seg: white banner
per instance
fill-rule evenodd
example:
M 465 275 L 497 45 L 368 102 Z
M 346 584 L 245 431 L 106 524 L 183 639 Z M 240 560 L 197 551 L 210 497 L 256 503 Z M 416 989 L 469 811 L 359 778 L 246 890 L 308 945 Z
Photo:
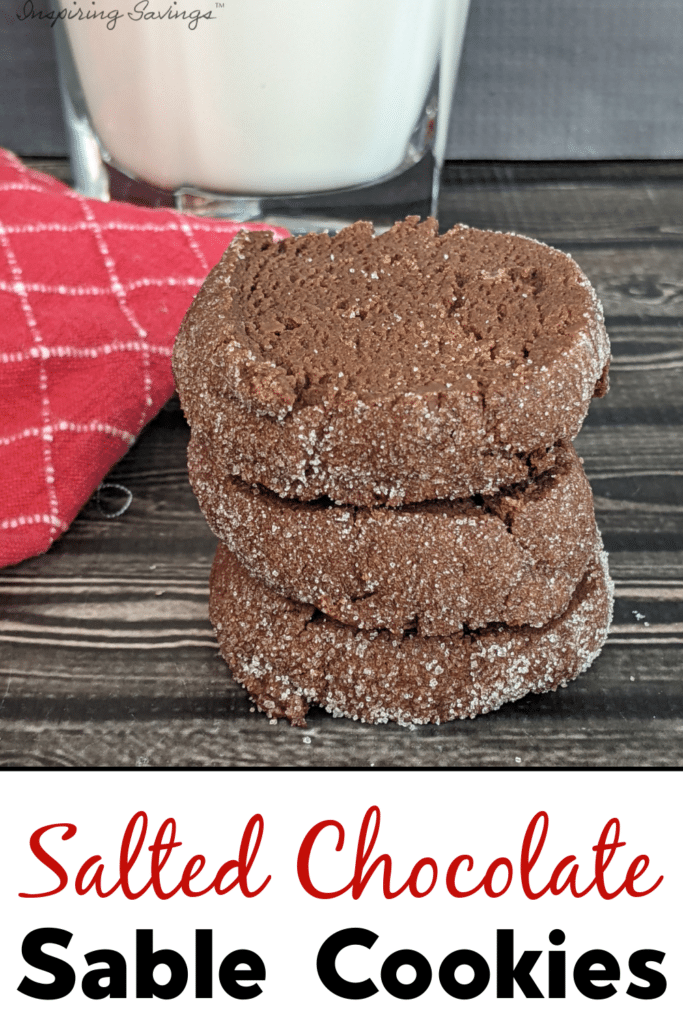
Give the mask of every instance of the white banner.
M 2 847 L 2 962 L 0 1002 L 4 1019 L 12 1022 L 207 1021 L 265 1022 L 322 1019 L 328 1024 L 414 1021 L 424 1015 L 431 1021 L 567 1021 L 674 1022 L 683 1010 L 680 774 L 673 772 L 166 772 L 16 772 L 5 772 L 6 819 Z

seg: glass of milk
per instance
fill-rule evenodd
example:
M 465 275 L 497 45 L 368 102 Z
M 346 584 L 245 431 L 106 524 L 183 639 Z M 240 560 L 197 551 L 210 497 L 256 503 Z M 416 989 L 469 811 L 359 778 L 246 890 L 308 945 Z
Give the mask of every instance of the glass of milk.
M 380 228 L 409 213 L 436 214 L 451 100 L 470 0 L 141 0 L 54 0 L 60 78 L 76 189 L 91 197 L 124 199 L 148 205 L 171 205 L 183 211 L 245 221 L 266 219 L 298 231 L 333 228 L 363 216 Z

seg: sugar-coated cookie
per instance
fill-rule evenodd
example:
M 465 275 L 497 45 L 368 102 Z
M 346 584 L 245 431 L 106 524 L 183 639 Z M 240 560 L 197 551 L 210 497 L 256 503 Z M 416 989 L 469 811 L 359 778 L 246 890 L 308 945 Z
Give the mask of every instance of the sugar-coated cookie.
M 519 236 L 457 226 L 439 236 L 436 221 L 408 218 L 376 238 L 369 223 L 359 222 L 333 236 L 315 234 L 274 242 L 270 233 L 239 234 L 207 279 L 184 319 L 174 350 L 173 366 L 181 401 L 193 430 L 208 442 L 223 471 L 287 497 L 311 500 L 323 495 L 342 504 L 370 507 L 491 493 L 529 476 L 529 453 L 577 435 L 593 395 L 606 391 L 609 349 L 601 307 L 589 282 L 572 258 L 541 243 Z
M 222 653 L 236 680 L 245 686 L 256 705 L 270 717 L 283 718 L 302 726 L 310 704 L 318 704 L 333 714 L 372 723 L 394 721 L 404 725 L 434 723 L 486 713 L 528 694 L 552 690 L 586 670 L 605 643 L 612 612 L 613 592 L 604 551 L 592 561 L 564 613 L 542 627 L 492 625 L 481 630 L 460 632 L 447 636 L 419 637 L 409 633 L 398 639 L 386 631 L 359 630 L 331 619 L 312 606 L 285 599 L 252 578 L 225 545 L 218 545 L 210 582 L 210 615 Z

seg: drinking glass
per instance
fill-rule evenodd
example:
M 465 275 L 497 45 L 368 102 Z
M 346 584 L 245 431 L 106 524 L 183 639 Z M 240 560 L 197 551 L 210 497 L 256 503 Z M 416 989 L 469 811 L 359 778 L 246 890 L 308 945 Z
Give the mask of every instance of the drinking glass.
M 359 218 L 372 219 L 379 230 L 407 214 L 436 214 L 450 106 L 470 0 L 147 0 L 120 0 L 116 8 L 109 1 L 53 0 L 59 70 L 75 187 L 88 197 L 120 199 L 242 221 L 267 220 L 298 232 L 335 228 Z

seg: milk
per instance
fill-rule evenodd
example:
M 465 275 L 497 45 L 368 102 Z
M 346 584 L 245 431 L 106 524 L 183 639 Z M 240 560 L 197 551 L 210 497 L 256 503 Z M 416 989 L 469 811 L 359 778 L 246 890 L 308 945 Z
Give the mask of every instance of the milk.
M 443 46 L 441 108 L 437 139 L 437 157 L 443 155 L 450 97 L 467 14 L 468 0 L 225 0 L 221 7 L 213 1 L 123 0 L 116 7 L 120 14 L 111 30 L 102 19 L 64 21 L 93 127 L 113 163 L 134 176 L 169 190 L 187 186 L 235 195 L 276 195 L 340 189 L 388 177 L 411 156 L 409 141 L 428 97 Z M 198 11 L 211 16 L 197 20 L 194 30 L 189 20 L 164 18 L 132 20 L 126 16 Z M 90 10 L 107 12 L 115 5 L 99 0 Z M 77 6 L 62 1 L 62 7 L 75 12 Z

